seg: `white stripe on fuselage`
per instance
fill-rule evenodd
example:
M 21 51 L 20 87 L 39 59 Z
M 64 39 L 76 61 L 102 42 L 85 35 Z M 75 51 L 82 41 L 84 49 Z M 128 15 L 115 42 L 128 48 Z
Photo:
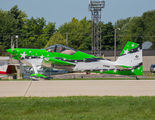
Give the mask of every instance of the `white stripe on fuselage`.
M 112 69 L 116 69 L 114 65 L 114 62 L 107 60 L 100 60 L 96 62 L 78 62 L 74 68 L 73 71 L 80 71 L 91 70 L 106 69 L 107 70 Z

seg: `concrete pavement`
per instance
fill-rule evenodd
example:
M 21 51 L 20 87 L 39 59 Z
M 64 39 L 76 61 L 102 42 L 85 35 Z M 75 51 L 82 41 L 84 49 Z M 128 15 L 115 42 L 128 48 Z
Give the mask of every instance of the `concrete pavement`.
M 31 96 L 46 97 L 65 96 L 86 96 L 84 95 L 91 96 L 154 96 L 155 94 L 155 80 L 61 80 L 53 81 L 55 80 L 51 81 L 0 81 L 0 97 L 6 97 L 23 96 L 27 97 Z

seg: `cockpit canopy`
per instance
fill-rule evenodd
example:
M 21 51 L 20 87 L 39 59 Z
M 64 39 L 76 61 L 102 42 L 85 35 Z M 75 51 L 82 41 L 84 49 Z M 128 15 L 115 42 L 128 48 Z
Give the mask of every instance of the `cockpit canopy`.
M 45 49 L 49 52 L 57 52 L 66 54 L 71 55 L 72 55 L 77 51 L 75 49 L 62 45 L 57 44 L 55 45 L 50 46 L 46 48 Z

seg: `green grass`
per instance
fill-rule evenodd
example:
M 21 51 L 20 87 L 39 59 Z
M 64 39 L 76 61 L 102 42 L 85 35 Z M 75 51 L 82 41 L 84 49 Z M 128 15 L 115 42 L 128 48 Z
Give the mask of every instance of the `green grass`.
M 24 120 L 22 119 L 29 120 L 81 120 L 115 120 L 123 120 L 121 119 L 130 120 L 154 120 L 155 118 L 155 96 L 153 97 L 147 97 L 149 96 L 141 97 L 136 97 L 126 96 L 122 97 L 114 96 L 107 96 L 101 97 L 97 96 L 93 97 L 86 96 L 78 97 L 74 96 L 76 97 L 43 97 L 11 97 L 5 98 L 7 97 L 0 98 L 0 120 Z

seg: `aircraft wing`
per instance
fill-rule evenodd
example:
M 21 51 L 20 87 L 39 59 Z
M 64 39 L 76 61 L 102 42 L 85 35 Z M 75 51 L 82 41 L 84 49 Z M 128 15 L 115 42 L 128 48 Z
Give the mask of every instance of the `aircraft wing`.
M 74 63 L 69 60 L 64 59 L 56 57 L 56 58 L 49 57 L 45 57 L 42 62 L 43 67 L 44 66 L 47 66 L 48 64 L 48 66 L 52 64 L 53 65 L 70 65 L 73 66 L 71 65 L 75 66 L 75 63 Z

